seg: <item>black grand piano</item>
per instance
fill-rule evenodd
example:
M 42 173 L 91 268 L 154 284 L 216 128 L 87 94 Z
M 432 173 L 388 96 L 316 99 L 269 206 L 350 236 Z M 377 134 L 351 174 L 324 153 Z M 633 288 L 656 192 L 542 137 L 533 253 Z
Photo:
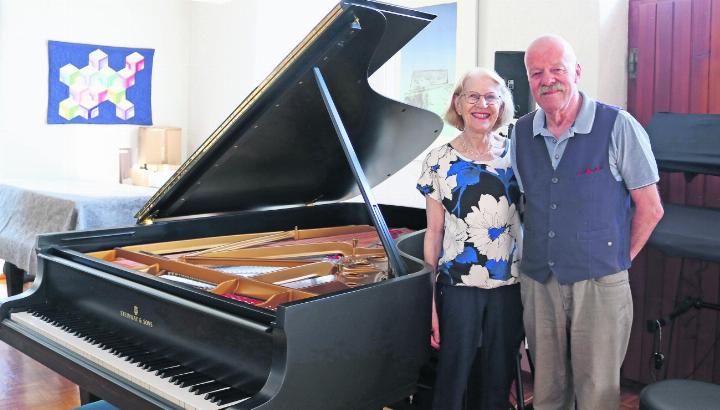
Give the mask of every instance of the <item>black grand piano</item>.
M 345 409 L 378 408 L 413 393 L 421 365 L 427 360 L 431 293 L 430 270 L 422 261 L 424 210 L 376 204 L 369 187 L 387 178 L 426 148 L 437 136 L 443 124 L 435 114 L 382 97 L 369 87 L 367 78 L 435 17 L 424 13 L 368 1 L 341 2 L 316 27 L 237 108 L 137 215 L 137 226 L 45 235 L 38 238 L 39 269 L 32 289 L 0 303 L 0 339 L 78 384 L 81 389 L 123 408 Z M 340 202 L 361 193 L 363 202 Z M 394 241 L 395 235 L 415 231 Z

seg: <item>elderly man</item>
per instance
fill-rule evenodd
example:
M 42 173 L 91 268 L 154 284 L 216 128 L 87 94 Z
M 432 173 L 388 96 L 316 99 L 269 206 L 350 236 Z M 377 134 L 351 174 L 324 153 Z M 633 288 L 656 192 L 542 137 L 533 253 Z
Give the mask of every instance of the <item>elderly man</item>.
M 623 110 L 595 101 L 577 89 L 582 71 L 571 46 L 559 36 L 547 35 L 533 40 L 526 53 L 526 67 L 532 93 L 540 108 L 518 120 L 512 136 L 513 167 L 525 199 L 523 259 L 521 265 L 521 290 L 524 308 L 524 325 L 535 365 L 534 408 L 539 409 L 595 409 L 618 409 L 620 369 L 627 347 L 632 321 L 632 302 L 627 270 L 664 213 L 656 186 L 659 177 L 647 134 L 634 118 Z M 631 212 L 631 199 L 635 209 Z

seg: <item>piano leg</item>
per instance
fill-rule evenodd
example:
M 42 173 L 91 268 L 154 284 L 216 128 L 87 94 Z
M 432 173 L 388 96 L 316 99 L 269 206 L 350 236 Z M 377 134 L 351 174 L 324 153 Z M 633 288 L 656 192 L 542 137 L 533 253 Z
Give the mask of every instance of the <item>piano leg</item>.
M 17 267 L 13 264 L 6 261 L 3 267 L 3 273 L 5 274 L 7 290 L 7 295 L 10 296 L 16 295 L 22 293 L 23 287 L 23 283 L 25 272 Z
M 79 388 L 80 400 L 81 405 L 85 405 L 94 402 L 101 400 L 101 398 L 82 388 Z

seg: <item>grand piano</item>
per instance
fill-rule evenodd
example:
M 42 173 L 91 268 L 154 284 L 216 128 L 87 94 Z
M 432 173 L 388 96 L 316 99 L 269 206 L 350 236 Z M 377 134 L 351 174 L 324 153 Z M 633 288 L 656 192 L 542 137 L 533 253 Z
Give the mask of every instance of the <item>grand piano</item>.
M 370 190 L 424 150 L 437 136 L 443 124 L 435 114 L 382 97 L 370 88 L 366 79 L 435 17 L 429 14 L 369 1 L 349 1 L 338 4 L 205 141 L 136 216 L 137 226 L 43 235 L 38 238 L 38 275 L 31 289 L 0 303 L 0 339 L 78 384 L 81 389 L 122 408 L 273 409 L 376 409 L 411 394 L 428 354 L 431 290 L 430 269 L 422 260 L 422 230 L 425 220 L 424 210 L 377 204 Z M 345 202 L 360 192 L 363 202 Z

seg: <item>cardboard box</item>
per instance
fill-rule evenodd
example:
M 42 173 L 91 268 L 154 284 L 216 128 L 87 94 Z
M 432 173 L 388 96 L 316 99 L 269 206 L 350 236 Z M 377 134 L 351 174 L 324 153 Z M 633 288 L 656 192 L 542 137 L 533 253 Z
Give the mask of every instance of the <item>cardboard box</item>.
M 142 186 L 149 186 L 149 171 L 146 169 L 142 169 L 138 167 L 140 166 L 135 165 L 130 169 L 131 180 L 133 185 Z
M 182 152 L 181 128 L 157 127 L 140 127 L 139 132 L 139 142 L 138 163 L 142 165 L 145 164 L 161 164 L 180 165 Z
M 179 165 L 161 164 L 148 164 L 146 169 L 138 165 L 133 166 L 130 172 L 133 185 L 152 187 L 160 187 L 179 169 Z

